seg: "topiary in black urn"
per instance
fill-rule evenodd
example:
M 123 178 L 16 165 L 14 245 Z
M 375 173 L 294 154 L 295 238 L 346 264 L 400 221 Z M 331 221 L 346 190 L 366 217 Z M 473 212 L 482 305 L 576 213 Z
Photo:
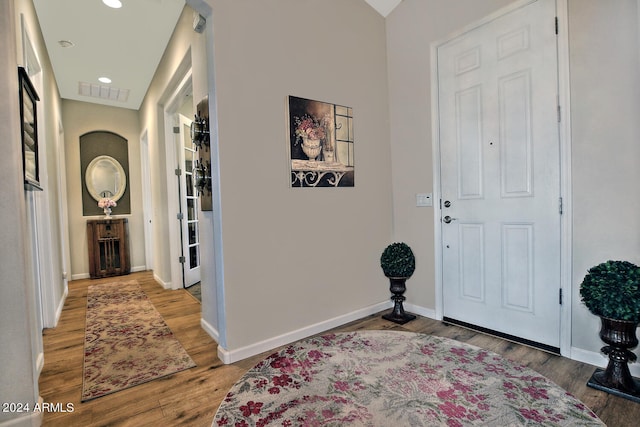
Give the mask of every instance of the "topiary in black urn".
M 383 315 L 384 319 L 400 324 L 403 324 L 415 319 L 415 315 L 404 312 L 403 301 L 406 299 L 403 294 L 406 290 L 406 281 L 413 273 L 415 269 L 415 257 L 411 249 L 406 243 L 401 242 L 397 242 L 391 244 L 385 248 L 380 259 L 380 264 L 384 274 L 389 278 L 390 284 L 391 300 L 394 301 L 394 306 L 391 312 Z
M 640 321 L 640 267 L 627 261 L 613 261 L 609 260 L 594 267 L 589 270 L 580 287 L 581 300 L 593 314 L 600 316 L 601 320 L 600 338 L 606 345 L 600 350 L 610 358 L 606 369 L 597 369 L 588 382 L 588 386 L 622 397 L 635 401 L 640 403 L 640 381 L 632 377 L 627 362 L 636 362 L 636 355 L 629 350 L 638 345 L 636 330 Z

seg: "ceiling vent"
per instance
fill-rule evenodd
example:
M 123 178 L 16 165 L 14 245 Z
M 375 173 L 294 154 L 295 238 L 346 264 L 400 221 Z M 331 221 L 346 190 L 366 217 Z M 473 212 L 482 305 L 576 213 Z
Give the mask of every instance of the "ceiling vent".
M 90 97 L 122 102 L 126 102 L 129 95 L 129 90 L 116 88 L 109 86 L 96 84 L 92 84 L 84 82 L 79 82 L 79 88 L 78 90 L 80 95 Z

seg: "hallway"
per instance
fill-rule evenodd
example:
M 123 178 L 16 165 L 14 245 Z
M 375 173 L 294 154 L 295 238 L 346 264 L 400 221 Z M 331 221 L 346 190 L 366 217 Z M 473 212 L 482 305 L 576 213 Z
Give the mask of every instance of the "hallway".
M 46 403 L 61 403 L 63 408 L 67 403 L 73 403 L 74 411 L 67 413 L 45 413 L 43 426 L 103 426 L 107 425 L 164 426 L 182 425 L 197 426 L 209 426 L 219 403 L 230 387 L 255 361 L 236 366 L 224 366 L 216 356 L 216 344 L 200 327 L 200 304 L 185 290 L 164 290 L 154 279 L 151 270 L 124 276 L 94 280 L 86 279 L 69 282 L 69 293 L 57 328 L 45 330 L 43 338 L 44 342 L 45 362 L 39 383 L 41 396 Z M 87 287 L 94 284 L 131 280 L 137 280 L 178 339 L 196 363 L 196 367 L 179 373 L 90 401 L 81 404 L 83 350 Z

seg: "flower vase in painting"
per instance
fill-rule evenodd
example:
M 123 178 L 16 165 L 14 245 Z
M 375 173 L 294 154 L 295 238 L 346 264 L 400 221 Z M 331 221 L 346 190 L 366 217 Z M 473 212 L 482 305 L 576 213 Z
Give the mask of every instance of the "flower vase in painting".
M 311 161 L 315 161 L 321 152 L 321 140 L 325 138 L 326 135 L 324 125 L 320 123 L 317 119 L 307 114 L 301 117 L 295 117 L 296 129 L 296 136 L 302 140 L 302 149 L 305 154 Z

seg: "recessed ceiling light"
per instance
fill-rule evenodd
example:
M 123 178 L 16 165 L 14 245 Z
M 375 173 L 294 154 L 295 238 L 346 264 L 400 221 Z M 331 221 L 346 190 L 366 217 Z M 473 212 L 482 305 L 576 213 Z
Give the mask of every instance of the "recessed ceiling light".
M 102 83 L 108 84 L 112 82 L 112 80 L 110 78 L 106 77 L 101 77 L 97 79 Z
M 61 47 L 65 48 L 74 46 L 74 43 L 68 40 L 59 40 L 58 43 Z
M 102 0 L 105 5 L 112 8 L 121 8 L 122 6 L 122 2 L 119 0 Z

